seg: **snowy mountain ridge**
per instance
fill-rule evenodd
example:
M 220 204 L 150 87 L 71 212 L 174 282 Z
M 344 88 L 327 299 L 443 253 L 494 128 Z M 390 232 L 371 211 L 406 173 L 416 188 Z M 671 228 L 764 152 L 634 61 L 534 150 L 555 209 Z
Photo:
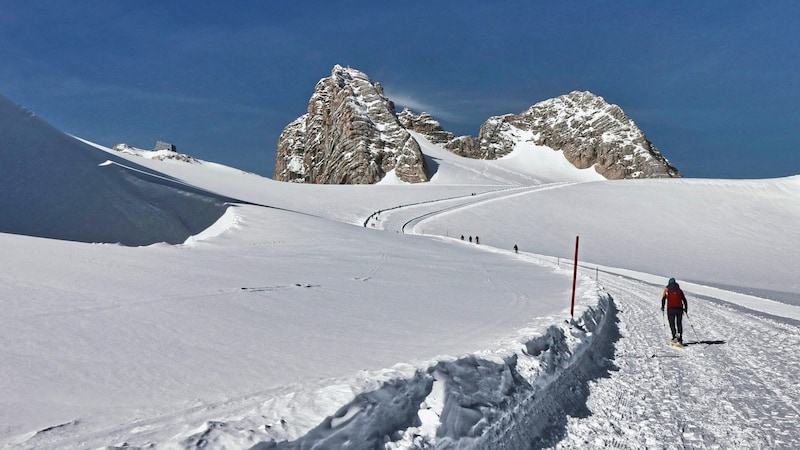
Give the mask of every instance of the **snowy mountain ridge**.
M 604 99 L 589 92 L 575 92 L 536 104 L 518 116 L 506 116 L 495 120 L 523 129 L 530 129 L 534 134 L 533 143 L 563 150 L 566 158 L 581 169 L 596 164 L 597 171 L 609 179 L 679 177 L 679 172 L 663 156 L 619 106 L 607 103 Z
M 336 65 L 330 77 L 320 80 L 309 103 L 308 113 L 287 125 L 278 141 L 274 180 L 332 184 L 372 184 L 381 180 L 389 172 L 395 169 L 397 178 L 405 182 L 425 182 L 435 174 L 420 155 L 418 143 L 404 131 L 415 131 L 456 154 L 468 158 L 486 160 L 498 159 L 510 154 L 520 143 L 527 143 L 563 152 L 563 156 L 578 169 L 593 168 L 606 179 L 680 177 L 679 173 L 620 108 L 589 92 L 574 92 L 535 104 L 521 114 L 490 117 L 481 127 L 477 139 L 471 136 L 455 136 L 445 130 L 429 113 L 423 112 L 418 115 L 407 109 L 396 114 L 393 102 L 385 96 L 379 83 L 372 82 L 365 73 Z M 403 148 L 405 156 L 395 157 L 396 148 Z

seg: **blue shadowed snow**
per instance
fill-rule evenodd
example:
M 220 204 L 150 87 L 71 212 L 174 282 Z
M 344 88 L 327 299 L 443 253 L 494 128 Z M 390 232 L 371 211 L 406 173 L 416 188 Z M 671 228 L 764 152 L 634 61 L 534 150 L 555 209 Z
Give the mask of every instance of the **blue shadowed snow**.
M 168 177 L 162 176 L 79 141 L 57 130 L 25 109 L 0 96 L 0 176 L 11 189 L 0 195 L 0 232 L 84 242 L 117 243 L 134 246 L 153 244 L 157 242 L 180 243 L 210 226 L 225 212 L 226 204 L 232 199 L 188 186 Z M 102 164 L 108 160 L 125 164 L 128 168 L 115 164 Z

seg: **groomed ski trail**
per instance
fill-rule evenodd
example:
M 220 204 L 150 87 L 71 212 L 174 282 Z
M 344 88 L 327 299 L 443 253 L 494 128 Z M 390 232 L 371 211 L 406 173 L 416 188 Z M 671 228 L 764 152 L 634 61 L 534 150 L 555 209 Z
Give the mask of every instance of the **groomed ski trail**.
M 800 329 L 790 321 L 784 323 L 700 298 L 687 291 L 690 316 L 684 318 L 684 340 L 688 345 L 682 349 L 667 346 L 667 334 L 660 309 L 661 287 L 620 276 L 607 274 L 600 281 L 617 303 L 621 338 L 616 344 L 614 362 L 618 369 L 608 377 L 593 382 L 587 405 L 592 414 L 584 418 L 569 418 L 565 437 L 547 445 L 559 448 L 800 448 L 800 386 L 796 381 L 800 365 L 797 350 L 800 345 Z
M 373 213 L 362 222 L 364 227 L 370 226 L 381 230 L 395 230 L 402 233 L 424 235 L 424 231 L 416 227 L 427 219 L 460 210 L 477 206 L 482 204 L 529 194 L 533 192 L 561 188 L 578 182 L 563 182 L 535 186 L 511 187 L 488 191 L 476 194 L 427 201 L 418 203 L 399 205 L 379 211 Z
M 618 310 L 619 332 L 623 337 L 616 342 L 613 363 L 617 368 L 610 376 L 592 381 L 586 407 L 589 413 L 581 417 L 568 417 L 566 428 L 545 428 L 530 448 L 720 448 L 725 449 L 800 448 L 800 386 L 796 381 L 800 365 L 800 329 L 796 320 L 771 317 L 726 303 L 724 298 L 702 297 L 685 288 L 689 302 L 689 316 L 684 318 L 684 349 L 668 345 L 668 327 L 660 309 L 660 297 L 664 286 L 606 272 L 599 281 L 613 299 Z M 480 203 L 564 186 L 557 184 L 496 193 L 489 198 L 444 208 L 433 207 L 401 222 L 403 233 L 426 234 L 420 226 L 426 220 Z M 392 217 L 391 223 L 398 224 L 398 217 Z M 539 255 L 529 255 L 535 258 L 552 259 Z M 413 208 L 402 208 L 406 215 Z

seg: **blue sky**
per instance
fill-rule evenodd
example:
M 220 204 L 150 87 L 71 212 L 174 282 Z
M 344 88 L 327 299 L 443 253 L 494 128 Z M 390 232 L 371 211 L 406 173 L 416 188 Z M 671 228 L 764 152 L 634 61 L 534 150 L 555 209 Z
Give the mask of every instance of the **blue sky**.
M 150 149 L 158 139 L 173 142 L 180 152 L 272 177 L 277 137 L 287 124 L 304 113 L 317 80 L 328 76 L 334 64 L 358 68 L 383 85 L 386 94 L 398 104 L 432 113 L 450 132 L 474 135 L 489 116 L 521 112 L 534 103 L 576 90 L 589 90 L 620 106 L 685 176 L 707 178 L 767 178 L 800 174 L 800 85 L 800 1 L 680 1 L 662 2 L 618 1 L 518 2 L 242 1 L 231 2 L 92 0 L 77 1 L 0 1 L 0 94 L 29 108 L 60 129 L 106 146 L 121 142 Z

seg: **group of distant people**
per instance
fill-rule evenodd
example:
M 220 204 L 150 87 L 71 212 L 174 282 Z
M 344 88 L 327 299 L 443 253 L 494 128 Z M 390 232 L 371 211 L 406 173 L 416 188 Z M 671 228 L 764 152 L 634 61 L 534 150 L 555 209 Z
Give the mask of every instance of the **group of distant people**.
M 476 244 L 480 244 L 481 242 L 481 238 L 477 236 L 475 236 L 475 242 Z M 464 240 L 464 236 L 462 233 L 461 238 L 462 242 Z M 470 242 L 472 242 L 472 236 L 470 236 L 469 239 Z
M 475 236 L 475 242 L 476 244 L 480 244 L 479 236 Z M 469 242 L 473 242 L 473 237 L 470 235 L 468 238 Z M 465 238 L 464 235 L 461 235 L 461 239 L 462 241 L 466 239 Z
M 474 238 L 474 242 L 477 244 L 480 244 L 480 240 L 479 236 L 476 235 Z M 514 243 L 513 249 L 515 253 L 518 253 L 518 246 Z M 473 238 L 470 234 L 467 239 L 471 244 L 473 242 Z M 461 234 L 461 240 L 463 241 L 465 240 L 465 236 Z

